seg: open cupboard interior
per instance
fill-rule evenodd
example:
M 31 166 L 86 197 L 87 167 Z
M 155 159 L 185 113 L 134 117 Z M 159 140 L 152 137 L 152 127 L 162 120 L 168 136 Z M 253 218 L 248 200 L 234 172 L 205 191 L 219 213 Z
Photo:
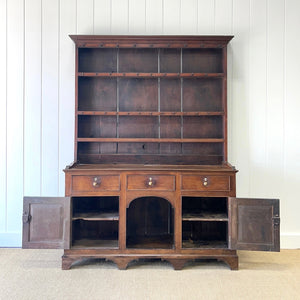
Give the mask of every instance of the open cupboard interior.
M 232 269 L 238 269 L 238 258 L 236 250 L 254 250 L 279 251 L 279 199 L 248 199 L 236 198 L 236 169 L 227 162 L 227 45 L 233 36 L 99 36 L 71 35 L 76 47 L 75 82 L 75 115 L 74 162 L 65 169 L 65 197 L 25 197 L 23 213 L 23 248 L 63 248 L 62 269 L 69 269 L 75 262 L 86 259 L 101 258 L 114 261 L 120 269 L 125 269 L 132 260 L 158 258 L 169 261 L 176 269 L 182 269 L 187 261 L 199 259 L 215 259 L 223 261 Z

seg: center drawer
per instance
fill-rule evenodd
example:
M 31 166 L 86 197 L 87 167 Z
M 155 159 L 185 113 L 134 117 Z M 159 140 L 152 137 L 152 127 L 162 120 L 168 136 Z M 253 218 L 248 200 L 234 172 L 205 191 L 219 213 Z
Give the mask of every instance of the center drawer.
M 85 192 L 106 191 L 119 191 L 120 189 L 120 179 L 119 175 L 94 175 L 90 176 L 84 175 L 75 175 L 73 176 L 72 177 L 72 188 L 73 192 Z
M 174 191 L 175 189 L 175 175 L 164 175 L 149 174 L 145 175 L 128 175 L 127 178 L 127 190 L 151 190 L 170 191 Z

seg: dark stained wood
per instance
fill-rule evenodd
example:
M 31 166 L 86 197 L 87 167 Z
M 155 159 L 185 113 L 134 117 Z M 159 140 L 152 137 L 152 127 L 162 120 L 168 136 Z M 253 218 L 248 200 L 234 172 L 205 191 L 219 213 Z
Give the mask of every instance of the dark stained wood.
M 153 49 L 146 48 L 142 49 L 119 49 L 119 72 L 143 72 L 154 73 L 158 72 L 158 49 Z
M 183 112 L 171 111 L 161 112 L 133 111 L 127 112 L 107 111 L 78 111 L 77 114 L 80 115 L 86 115 L 117 116 L 167 116 L 171 116 L 175 117 L 182 116 L 205 116 L 220 115 L 224 115 L 224 112 L 199 112 L 201 111 L 195 112 Z M 172 103 L 168 103 L 168 105 L 171 104 L 172 106 Z M 162 102 L 161 105 L 162 107 Z
M 170 35 L 172 36 L 163 35 L 159 36 L 159 35 L 152 36 L 150 35 L 146 36 L 130 35 L 70 35 L 70 37 L 80 49 L 81 47 L 110 48 L 133 48 L 137 47 L 142 48 L 202 48 L 224 48 L 233 37 L 234 36 L 223 36 L 217 35 L 211 36 L 205 35 L 199 36 L 186 35 L 182 36 L 178 36 Z
M 279 199 L 259 199 L 237 198 L 229 198 L 231 234 L 229 238 L 230 249 L 263 251 L 280 251 L 280 247 L 279 236 L 280 232 L 279 227 L 280 223 L 279 210 Z
M 117 49 L 90 48 L 80 48 L 79 50 L 78 71 L 81 72 L 117 72 Z
M 88 248 L 99 249 L 107 248 L 106 249 L 118 248 L 118 239 L 108 239 L 110 240 L 104 239 L 81 239 L 73 241 L 72 248 L 73 249 L 84 249 Z
M 78 110 L 99 111 L 111 111 L 117 109 L 117 79 L 109 78 L 86 77 L 82 77 L 78 79 Z
M 181 50 L 179 49 L 171 49 L 161 48 L 159 54 L 160 66 L 160 70 L 158 71 L 165 73 L 180 73 L 181 71 Z
M 200 117 L 183 117 L 183 137 L 187 139 L 187 142 L 190 138 L 213 139 L 223 139 L 222 126 L 222 117 L 220 116 L 202 116 Z
M 142 143 L 144 138 L 158 138 L 158 117 L 154 116 L 155 117 L 145 116 L 142 117 L 138 116 L 119 116 L 119 133 L 120 141 L 122 141 L 121 137 L 122 138 L 131 138 L 136 139 L 137 143 L 140 138 Z
M 79 77 L 98 77 L 119 78 L 117 77 L 130 78 L 164 78 L 170 79 L 179 78 L 222 78 L 224 77 L 224 73 L 165 73 L 157 72 L 153 73 L 141 72 L 112 72 L 107 73 L 99 72 L 78 72 L 77 75 Z
M 68 269 L 77 261 L 100 258 L 115 262 L 119 269 L 126 269 L 130 261 L 142 259 L 159 259 L 169 261 L 176 271 L 182 269 L 188 260 L 215 259 L 225 262 L 233 270 L 238 269 L 238 258 L 235 249 L 270 250 L 279 250 L 279 209 L 277 200 L 235 199 L 236 193 L 236 170 L 227 161 L 227 45 L 233 36 L 94 36 L 80 35 L 71 37 L 76 44 L 75 87 L 75 158 L 73 163 L 65 169 L 65 194 L 70 197 L 67 201 L 48 200 L 44 202 L 39 199 L 24 200 L 24 246 L 40 248 L 52 246 L 65 248 L 62 260 L 62 269 Z M 32 214 L 28 208 L 30 203 Z
M 70 198 L 66 197 L 24 197 L 23 202 L 23 229 L 22 248 L 49 248 L 47 249 L 58 248 L 69 249 L 70 245 Z
M 222 97 L 223 93 L 222 87 L 222 79 L 217 79 L 213 78 L 211 79 L 184 79 L 182 87 L 183 89 L 183 111 L 223 111 Z
M 213 212 L 209 213 L 208 212 L 202 213 L 204 212 L 201 212 L 197 213 L 184 213 L 182 217 L 182 220 L 185 221 L 228 221 L 228 216 L 224 213 L 217 213 Z
M 157 111 L 158 107 L 158 90 L 157 79 L 146 79 L 138 78 L 128 79 L 123 78 L 119 80 L 119 111 Z
M 181 83 L 180 79 L 170 79 L 162 78 L 160 81 L 160 108 L 161 112 L 160 115 L 164 115 L 164 112 L 172 112 L 177 114 L 181 112 Z
M 117 213 L 107 212 L 101 213 L 101 212 L 99 213 L 78 213 L 73 215 L 72 220 L 83 219 L 81 220 L 99 221 L 106 221 L 104 220 L 114 221 L 119 220 L 119 214 Z
M 182 49 L 182 72 L 187 73 L 191 72 L 214 73 L 223 73 L 223 64 L 222 49 Z
M 219 164 L 226 160 L 224 146 L 226 142 L 224 107 L 226 99 L 224 82 L 226 81 L 226 67 L 223 49 L 232 37 L 219 36 L 215 37 L 195 36 L 184 37 L 158 36 L 130 36 L 126 38 L 113 36 L 71 36 L 77 45 L 76 74 L 78 85 L 76 130 L 75 159 L 83 163 L 105 163 L 109 161 L 118 164 L 127 161 L 133 163 L 151 163 L 155 161 L 161 164 Z M 212 153 L 208 156 L 201 151 L 206 148 L 197 144 L 209 142 Z M 176 158 L 176 154 L 199 155 L 191 159 L 184 157 Z M 127 154 L 141 154 L 142 156 L 131 157 Z M 123 155 L 110 157 L 102 154 Z M 112 116 L 105 118 L 99 118 L 95 116 Z M 88 143 L 95 144 L 88 147 Z M 192 144 L 186 147 L 185 143 Z
M 128 137 L 123 138 L 77 138 L 77 142 L 114 142 L 123 143 L 131 142 L 135 143 L 140 142 L 147 142 L 168 143 L 172 142 L 189 143 L 220 143 L 224 142 L 224 138 L 184 138 L 186 139 L 180 138 L 162 138 L 148 137 L 144 138 L 134 137 L 135 138 Z M 157 135 L 155 131 L 156 131 L 157 127 L 155 126 L 154 130 L 148 127 L 152 122 L 154 125 L 154 122 L 150 120 L 146 120 L 141 123 L 143 124 L 135 123 L 136 118 L 135 120 L 126 120 L 126 127 L 131 129 L 135 131 L 139 135 L 145 133 L 145 135 Z M 124 130 L 124 131 L 120 132 L 125 135 L 132 135 Z M 138 127 L 133 125 L 141 125 L 141 128 L 136 128 Z
M 151 164 L 157 165 L 158 164 L 175 165 L 173 164 L 182 165 L 193 165 L 198 164 L 216 166 L 221 164 L 223 157 L 220 155 L 180 155 L 176 154 L 158 155 L 146 155 L 133 154 L 135 155 L 127 154 L 122 154 L 122 153 L 114 155 L 104 154 L 83 154 L 79 153 L 78 158 L 79 162 L 86 164 L 97 164 L 101 163 L 106 164 L 112 163 L 117 164 L 127 164 L 125 163 L 137 164 L 141 163 L 146 165 Z
M 78 137 L 87 138 L 100 138 L 105 137 L 103 138 L 110 137 L 117 137 L 117 118 L 113 116 L 103 116 L 83 115 L 78 117 Z

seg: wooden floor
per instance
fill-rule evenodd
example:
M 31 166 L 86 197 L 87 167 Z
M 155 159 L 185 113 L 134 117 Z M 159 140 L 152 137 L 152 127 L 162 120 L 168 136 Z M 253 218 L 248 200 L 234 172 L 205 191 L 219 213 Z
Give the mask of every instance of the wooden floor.
M 279 253 L 261 252 L 253 252 L 239 251 L 240 271 L 231 271 L 225 263 L 213 261 L 202 261 L 188 263 L 182 271 L 174 271 L 172 266 L 168 262 L 150 261 L 133 262 L 126 271 L 119 271 L 114 263 L 101 260 L 87 261 L 78 265 L 67 271 L 61 271 L 61 250 L 29 250 L 0 248 L 0 299 L 65 299 L 190 299 L 256 299 L 279 299 L 283 300 L 300 299 L 300 250 L 283 250 Z

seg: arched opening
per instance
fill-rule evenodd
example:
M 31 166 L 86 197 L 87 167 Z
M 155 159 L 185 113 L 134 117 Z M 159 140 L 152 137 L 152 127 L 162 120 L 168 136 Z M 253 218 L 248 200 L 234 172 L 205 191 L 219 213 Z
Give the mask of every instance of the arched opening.
M 148 249 L 158 248 L 159 249 L 169 249 L 174 247 L 174 210 L 170 202 L 163 198 L 157 197 L 140 197 L 131 202 L 127 210 L 127 227 L 126 240 L 127 248 Z

